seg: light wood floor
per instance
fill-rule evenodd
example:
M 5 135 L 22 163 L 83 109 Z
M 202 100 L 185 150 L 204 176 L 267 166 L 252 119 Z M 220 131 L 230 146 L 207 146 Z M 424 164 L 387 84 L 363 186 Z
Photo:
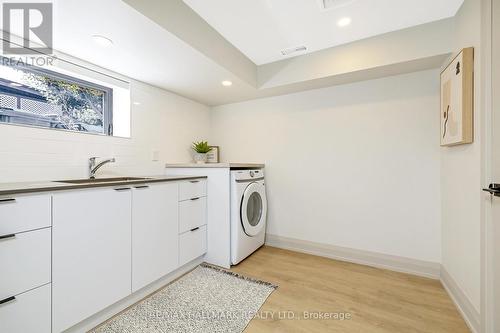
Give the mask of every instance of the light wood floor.
M 261 309 L 261 318 L 253 318 L 245 332 L 249 333 L 258 332 L 366 332 L 370 333 L 389 332 L 427 332 L 431 333 L 448 332 L 454 333 L 469 332 L 465 323 L 439 281 L 315 256 L 269 247 L 263 247 L 232 270 L 239 273 L 274 283 L 280 287 L 270 295 Z M 350 313 L 353 317 L 349 320 L 335 320 L 331 319 L 307 320 L 302 318 L 304 310 L 310 313 Z M 294 319 L 284 319 L 280 317 L 288 311 L 294 312 Z

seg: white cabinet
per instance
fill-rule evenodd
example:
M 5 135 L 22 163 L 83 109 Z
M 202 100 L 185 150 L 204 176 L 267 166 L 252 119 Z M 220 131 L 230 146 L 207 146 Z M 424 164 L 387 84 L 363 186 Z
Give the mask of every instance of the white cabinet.
M 179 236 L 179 264 L 183 265 L 199 257 L 207 252 L 207 233 L 206 226 L 201 226 L 189 231 L 184 233 Z
M 231 255 L 230 248 L 231 232 L 230 227 L 231 223 L 230 206 L 230 170 L 229 165 L 220 167 L 210 167 L 206 168 L 190 167 L 186 165 L 178 167 L 167 167 L 165 175 L 170 176 L 195 175 L 200 177 L 200 182 L 195 184 L 205 189 L 207 201 L 207 252 L 203 259 L 208 263 L 227 268 L 231 268 Z M 196 186 L 186 184 L 185 191 Z M 184 198 L 189 197 L 185 193 Z M 207 177 L 202 180 L 201 177 Z
M 51 290 L 50 286 L 51 274 L 51 195 L 25 195 L 13 197 L 0 197 L 0 332 L 19 333 L 50 333 L 51 329 Z
M 197 179 L 181 182 L 179 186 L 179 200 L 181 201 L 206 196 L 207 192 L 207 183 L 205 179 Z
M 38 230 L 0 237 L 0 300 L 23 293 L 24 292 L 49 283 L 51 279 L 51 228 L 47 228 Z M 22 320 L 21 316 L 18 320 Z
M 38 288 L 28 291 L 7 300 L 0 304 L 0 332 L 11 333 L 51 333 L 51 323 L 50 306 L 51 292 L 50 283 Z
M 75 325 L 204 254 L 207 250 L 207 214 L 206 179 L 195 179 L 182 181 L 61 191 L 53 194 L 39 194 L 0 198 L 0 332 L 19 333 L 59 333 Z
M 206 224 L 207 214 L 207 204 L 206 197 L 200 197 L 202 198 L 197 198 L 180 202 L 179 203 L 179 233 L 183 233 L 192 229 Z
M 206 196 L 207 192 L 206 188 L 207 184 L 205 179 L 180 182 L 179 187 L 179 267 L 201 256 L 207 252 L 207 200 Z
M 112 304 L 131 294 L 131 188 L 104 188 L 55 193 L 53 197 L 53 251 L 52 300 L 53 332 L 60 332 L 72 326 Z
M 11 234 L 48 227 L 51 225 L 51 196 L 44 194 L 42 195 L 34 195 L 11 197 L 0 197 L 0 235 Z
M 132 291 L 136 291 L 154 281 L 175 270 L 178 266 L 178 183 L 161 183 L 133 187 L 132 196 Z

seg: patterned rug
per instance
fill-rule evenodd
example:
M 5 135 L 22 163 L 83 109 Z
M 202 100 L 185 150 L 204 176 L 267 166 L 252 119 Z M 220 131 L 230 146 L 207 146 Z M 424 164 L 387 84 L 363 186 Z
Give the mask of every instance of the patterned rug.
M 206 264 L 202 264 L 189 273 L 159 291 L 94 329 L 90 333 L 134 333 L 203 332 L 242 332 L 267 298 L 277 287 L 270 283 L 253 279 Z

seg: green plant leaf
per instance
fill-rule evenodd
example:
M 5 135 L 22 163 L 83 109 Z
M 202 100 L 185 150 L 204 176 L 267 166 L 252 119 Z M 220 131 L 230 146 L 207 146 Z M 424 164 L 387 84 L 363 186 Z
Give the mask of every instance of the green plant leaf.
M 197 142 L 193 142 L 192 147 L 193 150 L 198 153 L 202 153 L 202 154 L 210 152 L 212 149 L 208 144 L 208 142 L 206 141 L 201 141 Z

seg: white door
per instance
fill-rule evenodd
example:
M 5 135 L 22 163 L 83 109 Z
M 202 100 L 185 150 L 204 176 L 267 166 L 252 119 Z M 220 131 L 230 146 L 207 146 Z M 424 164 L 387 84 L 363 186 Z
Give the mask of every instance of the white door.
M 492 196 L 490 210 L 490 218 L 487 222 L 486 229 L 487 255 L 487 267 L 488 281 L 486 291 L 486 299 L 488 308 L 487 313 L 487 332 L 500 332 L 500 196 Z M 492 99 L 492 117 L 491 126 L 492 133 L 491 152 L 491 177 L 492 187 L 497 187 L 494 183 L 500 184 L 500 0 L 493 0 L 492 31 Z
M 178 183 L 164 183 L 139 186 L 135 186 L 132 193 L 132 290 L 136 291 L 176 269 L 178 265 Z
M 53 226 L 52 231 L 53 247 L 52 298 L 53 332 L 61 332 L 123 298 L 131 294 L 131 188 L 106 188 L 85 190 L 53 194 Z
M 251 237 L 258 235 L 265 229 L 265 223 L 267 212 L 267 204 L 264 184 L 261 182 L 251 182 L 246 188 L 244 192 L 240 209 L 240 217 L 244 232 Z

